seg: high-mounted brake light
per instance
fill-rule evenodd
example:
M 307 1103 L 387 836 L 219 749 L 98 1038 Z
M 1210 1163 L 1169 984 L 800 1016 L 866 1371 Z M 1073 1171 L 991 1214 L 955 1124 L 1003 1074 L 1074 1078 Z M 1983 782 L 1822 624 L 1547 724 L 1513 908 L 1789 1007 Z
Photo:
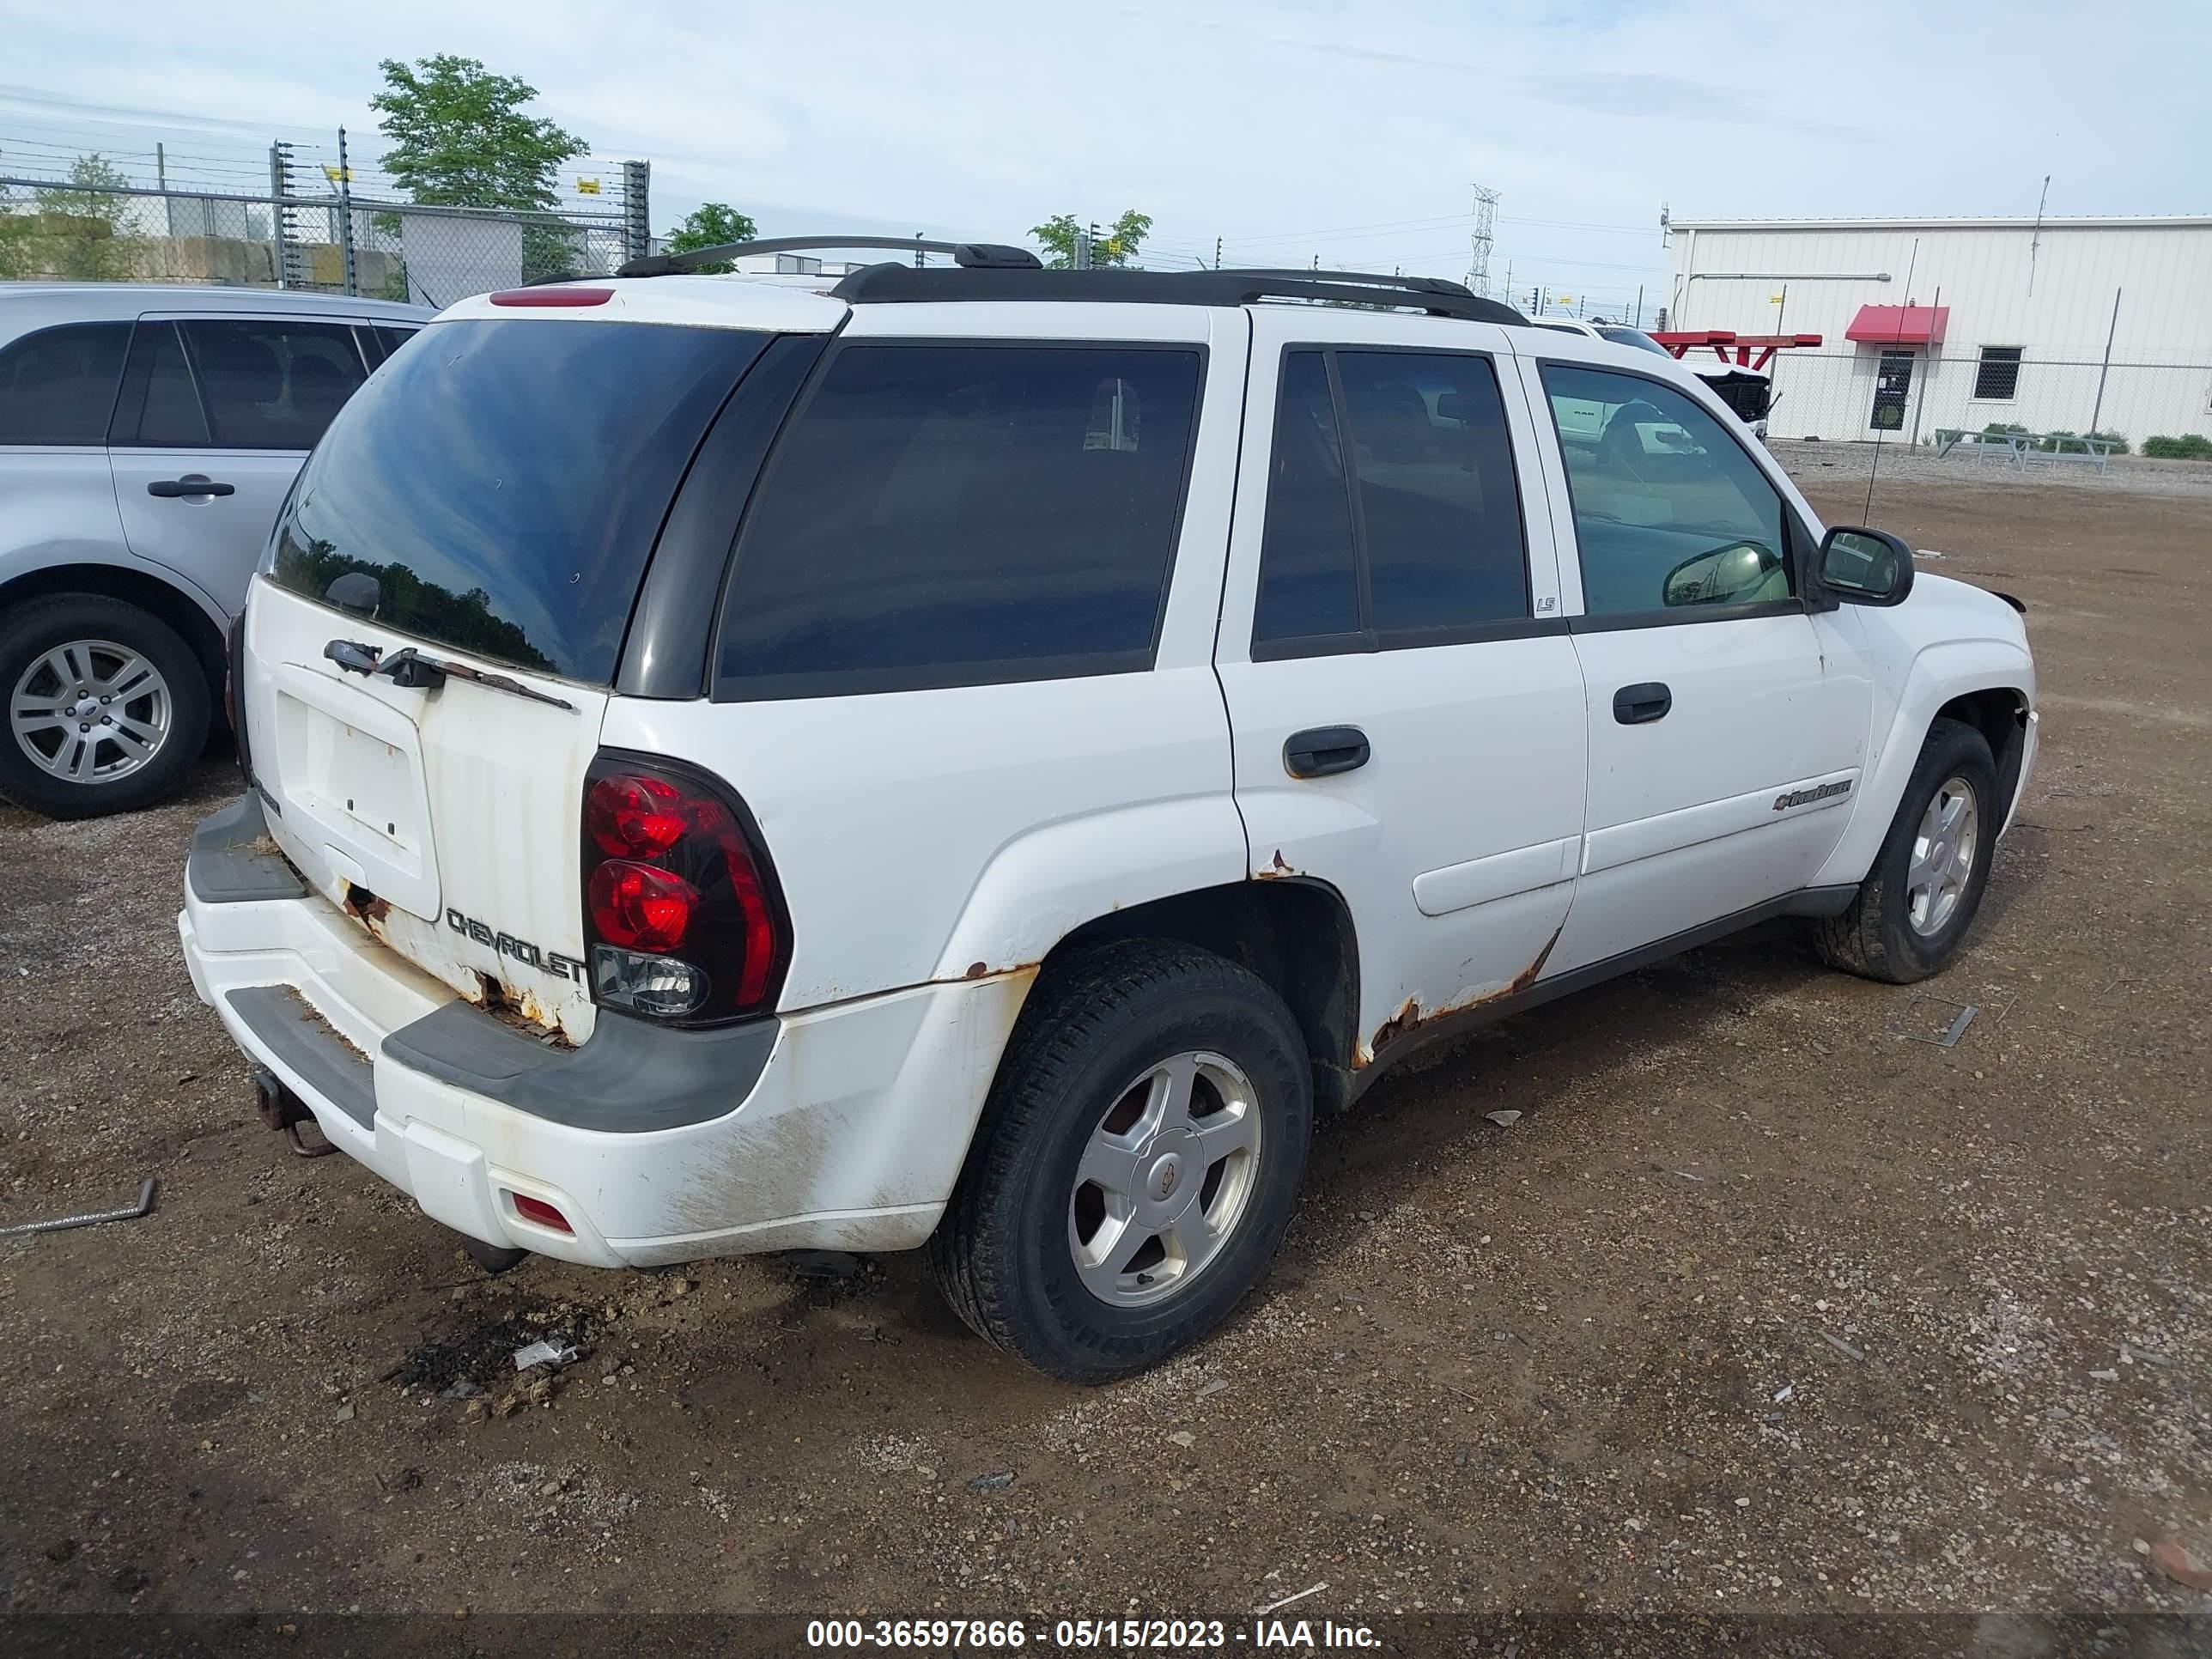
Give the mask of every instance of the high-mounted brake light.
M 615 294 L 611 289 L 547 286 L 493 292 L 489 297 L 492 305 L 507 307 L 594 307 L 609 302 Z
M 719 781 L 690 769 L 656 760 L 603 753 L 587 774 L 583 806 L 583 868 L 592 985 L 599 1003 L 648 1017 L 693 1024 L 714 1024 L 765 1012 L 771 1006 L 790 952 L 789 928 L 771 872 L 744 806 Z

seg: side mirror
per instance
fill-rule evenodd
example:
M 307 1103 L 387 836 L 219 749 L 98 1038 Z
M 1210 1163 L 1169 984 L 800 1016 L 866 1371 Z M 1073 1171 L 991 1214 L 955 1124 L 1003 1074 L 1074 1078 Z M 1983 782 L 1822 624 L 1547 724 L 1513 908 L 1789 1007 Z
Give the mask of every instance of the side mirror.
M 1899 604 L 1911 592 L 1915 574 L 1911 547 L 1895 536 L 1865 527 L 1838 526 L 1829 529 L 1821 544 L 1820 567 L 1820 582 L 1835 599 L 1847 602 L 1886 606 Z
M 1704 605 L 1742 604 L 1790 596 L 1782 560 L 1771 550 L 1753 543 L 1741 542 L 1715 549 L 1682 562 L 1668 572 L 1662 585 L 1662 604 L 1668 608 Z

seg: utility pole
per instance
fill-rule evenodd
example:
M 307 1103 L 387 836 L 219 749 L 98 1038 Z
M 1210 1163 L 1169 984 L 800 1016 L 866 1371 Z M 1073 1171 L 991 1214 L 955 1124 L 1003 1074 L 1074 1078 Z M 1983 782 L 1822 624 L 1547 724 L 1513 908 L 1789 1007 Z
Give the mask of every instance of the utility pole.
M 1217 235 L 1213 267 L 1218 271 L 1222 268 L 1223 239 Z
M 1641 313 L 1644 294 L 1644 286 L 1639 284 L 1637 296 L 1634 327 L 1641 330 Z
M 1468 287 L 1477 295 L 1489 297 L 1489 264 L 1492 246 L 1495 214 L 1500 194 L 1497 190 L 1476 185 L 1472 185 L 1474 223 L 1470 240 L 1470 258 L 1466 280 Z
M 924 240 L 924 233 L 918 230 L 915 234 L 916 246 L 914 257 L 914 268 L 920 269 L 924 267 L 926 261 L 926 252 L 921 245 Z

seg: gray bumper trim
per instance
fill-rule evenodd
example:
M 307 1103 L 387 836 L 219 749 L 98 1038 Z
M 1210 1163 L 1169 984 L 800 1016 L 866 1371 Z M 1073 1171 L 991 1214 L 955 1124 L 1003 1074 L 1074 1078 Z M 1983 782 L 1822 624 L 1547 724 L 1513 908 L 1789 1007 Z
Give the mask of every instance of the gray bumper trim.
M 387 1035 L 381 1049 L 391 1060 L 554 1122 L 592 1131 L 642 1132 L 687 1126 L 726 1115 L 744 1103 L 762 1075 L 777 1039 L 781 1022 L 772 1019 L 698 1031 L 661 1028 L 602 1008 L 589 1040 L 574 1049 L 555 1049 L 511 1029 L 471 1004 L 457 1000 Z
M 240 988 L 225 994 L 226 1000 L 254 1035 L 311 1090 L 343 1111 L 364 1129 L 372 1129 L 376 1111 L 372 1064 L 327 1024 L 294 990 L 280 986 Z
M 307 885 L 268 840 L 264 804 L 258 793 L 250 793 L 229 806 L 203 820 L 195 829 L 188 857 L 187 878 L 191 893 L 203 902 L 213 904 L 296 898 L 306 895 Z

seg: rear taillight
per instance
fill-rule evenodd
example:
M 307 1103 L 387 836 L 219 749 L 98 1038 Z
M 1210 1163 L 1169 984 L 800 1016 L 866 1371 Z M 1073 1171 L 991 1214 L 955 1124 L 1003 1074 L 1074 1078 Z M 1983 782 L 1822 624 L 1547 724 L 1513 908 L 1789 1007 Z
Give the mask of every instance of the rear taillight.
M 612 300 L 613 290 L 604 288 L 550 286 L 498 291 L 489 295 L 489 302 L 497 307 L 532 308 L 600 306 Z
M 584 901 L 593 994 L 601 1005 L 684 1024 L 714 1024 L 769 1011 L 791 953 L 789 927 L 765 854 L 742 804 L 720 782 L 688 767 L 608 751 L 597 757 L 586 776 L 583 809 Z

